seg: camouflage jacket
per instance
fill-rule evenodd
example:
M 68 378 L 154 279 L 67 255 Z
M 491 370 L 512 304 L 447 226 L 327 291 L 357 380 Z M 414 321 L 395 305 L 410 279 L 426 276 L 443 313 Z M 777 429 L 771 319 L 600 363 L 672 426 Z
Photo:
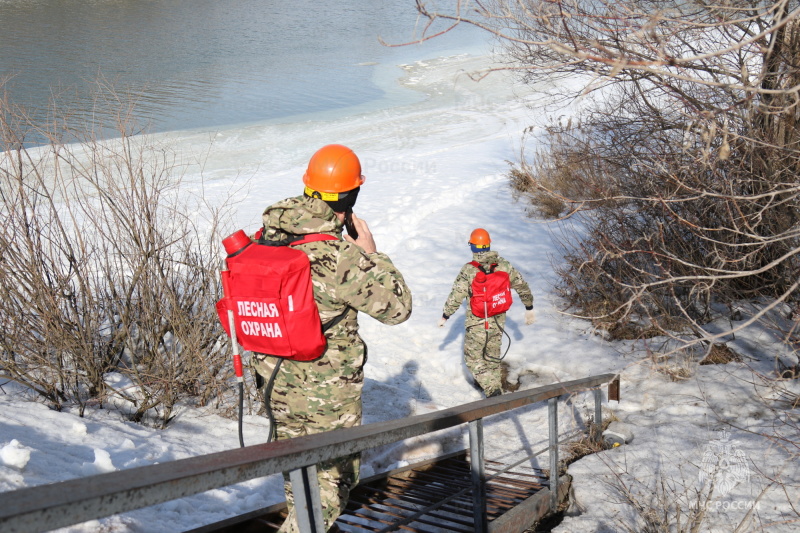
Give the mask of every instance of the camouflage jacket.
M 291 235 L 304 235 L 314 233 L 322 233 L 335 236 L 339 240 L 317 241 L 298 245 L 309 257 L 312 273 L 314 295 L 323 325 L 346 311 L 346 316 L 325 335 L 330 339 L 348 339 L 352 342 L 361 341 L 357 336 L 358 327 L 357 312 L 361 311 L 385 324 L 393 325 L 401 323 L 409 318 L 412 308 L 411 294 L 401 273 L 397 270 L 388 256 L 379 252 L 367 254 L 359 247 L 342 239 L 342 224 L 327 204 L 321 200 L 300 196 L 286 199 L 270 206 L 263 213 L 264 238 L 271 241 L 284 241 Z
M 497 263 L 496 271 L 508 272 L 511 286 L 517 293 L 526 309 L 533 308 L 533 296 L 529 286 L 520 273 L 506 260 L 493 251 L 473 253 L 473 260 L 477 261 L 487 271 L 492 263 Z M 465 299 L 471 297 L 471 290 L 472 282 L 479 269 L 467 262 L 461 269 L 455 280 L 450 293 L 445 303 L 443 312 L 444 316 L 449 317 L 455 313 Z M 465 326 L 469 327 L 482 322 L 481 318 L 474 315 L 468 308 Z

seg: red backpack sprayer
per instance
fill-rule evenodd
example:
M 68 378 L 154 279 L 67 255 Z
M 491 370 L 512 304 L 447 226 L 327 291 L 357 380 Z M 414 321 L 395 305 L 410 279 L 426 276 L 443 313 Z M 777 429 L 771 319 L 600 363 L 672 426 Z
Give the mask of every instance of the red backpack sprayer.
M 322 355 L 327 345 L 313 293 L 310 265 L 307 255 L 293 246 L 314 241 L 338 239 L 330 235 L 312 234 L 300 237 L 292 242 L 270 243 L 261 240 L 253 241 L 241 229 L 222 240 L 227 254 L 226 263 L 227 269 L 221 272 L 224 297 L 217 302 L 217 310 L 221 323 L 231 340 L 233 363 L 239 390 L 239 445 L 244 446 L 242 430 L 244 383 L 242 359 L 240 349 L 271 355 L 279 358 L 265 391 L 265 403 L 270 422 L 270 441 L 274 432 L 274 421 L 269 404 L 272 384 L 283 359 L 310 361 Z M 326 330 L 338 322 L 342 315 L 326 324 Z
M 470 309 L 474 315 L 484 319 L 484 325 L 487 335 L 483 350 L 483 356 L 488 359 L 502 360 L 510 349 L 511 339 L 504 328 L 500 327 L 495 317 L 495 324 L 508 339 L 509 343 L 504 354 L 498 358 L 492 357 L 487 353 L 489 329 L 489 318 L 507 312 L 512 303 L 511 287 L 508 273 L 503 271 L 496 271 L 497 263 L 492 263 L 487 271 L 476 260 L 469 263 L 477 269 L 471 285 Z

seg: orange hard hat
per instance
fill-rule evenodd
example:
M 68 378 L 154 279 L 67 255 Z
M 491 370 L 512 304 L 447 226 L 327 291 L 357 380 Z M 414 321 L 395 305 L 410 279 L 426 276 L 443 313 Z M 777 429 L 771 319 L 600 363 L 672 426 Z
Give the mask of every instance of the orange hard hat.
M 319 149 L 310 159 L 303 181 L 308 188 L 325 193 L 338 193 L 352 190 L 363 184 L 364 178 L 361 174 L 361 164 L 355 153 L 348 147 L 336 144 L 330 144 Z
M 489 234 L 484 228 L 478 228 L 473 230 L 470 236 L 469 243 L 481 246 L 481 247 L 490 245 L 491 241 Z

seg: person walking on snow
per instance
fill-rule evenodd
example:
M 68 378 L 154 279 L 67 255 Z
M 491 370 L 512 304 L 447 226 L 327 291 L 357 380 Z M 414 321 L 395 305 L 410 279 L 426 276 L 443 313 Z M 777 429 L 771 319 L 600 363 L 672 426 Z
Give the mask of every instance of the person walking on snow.
M 323 325 L 338 320 L 326 332 L 327 348 L 323 355 L 312 361 L 283 360 L 275 377 L 270 401 L 279 440 L 359 425 L 362 417 L 361 397 L 367 348 L 359 334 L 358 313 L 362 312 L 389 326 L 408 320 L 412 310 L 411 293 L 402 276 L 387 255 L 378 251 L 367 223 L 351 212 L 364 179 L 358 157 L 350 148 L 335 144 L 322 147 L 311 157 L 303 180 L 305 187 L 303 195 L 286 199 L 267 207 L 263 214 L 263 239 L 275 242 L 291 240 L 308 234 L 321 233 L 335 236 L 338 240 L 324 240 L 304 243 L 296 246 L 307 254 L 310 261 L 314 296 Z M 329 529 L 346 506 L 351 488 L 358 480 L 359 458 L 357 454 L 317 464 L 325 529 Z M 253 353 L 253 365 L 260 376 L 269 380 L 278 361 L 277 357 Z M 280 532 L 299 532 L 291 490 L 287 479 L 286 492 L 289 514 Z M 343 225 L 347 225 L 348 234 L 342 236 Z
M 527 325 L 533 324 L 535 317 L 533 306 L 533 296 L 527 283 L 519 272 L 507 261 L 490 248 L 491 240 L 488 232 L 482 228 L 477 228 L 470 234 L 469 245 L 473 254 L 473 261 L 465 264 L 457 276 L 444 306 L 443 314 L 438 323 L 438 327 L 443 327 L 448 319 L 458 310 L 464 300 L 473 296 L 473 282 L 477 276 L 484 276 L 491 272 L 507 272 L 510 285 L 518 294 L 526 310 L 524 320 Z M 505 321 L 505 312 L 493 315 L 484 311 L 486 307 L 482 306 L 478 315 L 473 308 L 467 311 L 465 322 L 466 332 L 464 346 L 465 361 L 477 384 L 488 398 L 502 393 L 501 378 L 501 360 L 500 353 Z M 511 297 L 508 289 L 508 305 Z

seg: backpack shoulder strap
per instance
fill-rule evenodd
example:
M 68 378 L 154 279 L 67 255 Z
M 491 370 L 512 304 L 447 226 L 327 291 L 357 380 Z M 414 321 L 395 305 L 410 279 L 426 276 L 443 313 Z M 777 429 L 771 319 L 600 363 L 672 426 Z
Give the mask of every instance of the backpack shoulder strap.
M 340 240 L 332 235 L 317 233 L 315 234 L 310 234 L 306 235 L 300 239 L 289 243 L 290 246 L 293 246 L 306 243 L 319 241 L 330 240 Z
M 469 264 L 473 266 L 480 271 L 486 273 L 485 269 L 481 266 L 481 264 L 476 261 L 472 260 Z
M 483 274 L 493 273 L 498 265 L 498 263 L 491 263 L 489 270 L 484 269 L 482 265 L 476 261 L 475 262 L 474 260 L 469 263 L 479 270 L 480 271 L 485 273 Z
M 343 320 L 350 308 L 348 305 L 341 314 L 335 317 L 322 325 L 322 330 L 323 334 L 325 333 L 334 326 Z
M 319 233 L 315 233 L 304 235 L 290 235 L 288 239 L 281 241 L 268 241 L 263 237 L 264 230 L 263 226 L 254 233 L 253 239 L 259 244 L 270 246 L 292 246 L 304 243 L 327 240 L 339 240 L 338 238 L 331 235 Z

